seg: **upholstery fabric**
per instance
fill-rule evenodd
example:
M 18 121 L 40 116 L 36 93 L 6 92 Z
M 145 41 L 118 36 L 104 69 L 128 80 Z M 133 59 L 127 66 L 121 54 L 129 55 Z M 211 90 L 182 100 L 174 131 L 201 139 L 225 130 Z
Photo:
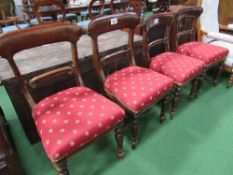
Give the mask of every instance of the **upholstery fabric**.
M 130 66 L 117 71 L 107 77 L 104 85 L 105 91 L 109 93 L 117 99 L 123 104 L 130 110 L 136 113 L 138 112 L 153 102 L 153 101 L 161 96 L 168 90 L 172 87 L 174 83 L 173 79 L 161 74 L 148 69 L 136 66 Z
M 224 59 L 228 54 L 228 49 L 222 47 L 209 44 L 200 42 L 191 42 L 180 45 L 177 49 L 177 51 L 178 53 L 193 57 L 197 59 L 199 59 L 205 62 L 206 66 L 207 66 L 212 63 L 221 59 Z
M 80 14 L 80 16 L 87 17 L 89 15 L 89 11 L 87 10 L 83 11 L 81 11 Z M 99 13 L 99 11 L 97 10 L 91 10 L 92 14 L 94 15 L 98 15 Z
M 72 21 L 73 20 L 77 21 L 77 15 L 73 13 L 66 13 L 66 20 Z M 56 17 L 59 19 L 63 18 L 63 15 L 60 14 Z
M 152 58 L 150 66 L 151 69 L 174 79 L 176 83 L 181 83 L 181 84 L 193 77 L 195 74 L 200 73 L 203 69 L 205 65 L 206 64 L 202 61 L 185 55 L 183 55 L 176 53 L 170 52 L 167 52 L 160 54 Z
M 83 29 L 86 30 L 88 29 L 88 26 L 90 22 L 90 20 L 83 20 L 85 21 L 81 21 L 77 23 L 76 24 Z
M 113 125 L 123 120 L 124 116 L 124 110 L 114 103 L 102 96 L 98 94 L 92 90 L 85 87 L 75 87 L 60 92 L 50 96 L 44 99 L 37 104 L 32 111 L 32 115 L 34 120 L 43 145 L 46 152 L 49 158 L 54 161 L 72 152 L 78 148 L 82 146 L 93 139 L 97 136 L 103 133 Z
M 7 26 L 2 28 L 3 33 L 10 32 L 11 31 L 18 30 L 18 28 L 14 25 L 10 25 L 12 26 Z M 26 28 L 30 26 L 29 24 L 18 24 L 18 25 L 21 29 Z
M 229 54 L 228 54 L 224 63 L 227 67 L 228 66 L 233 67 L 233 44 L 231 43 L 226 42 L 222 41 L 216 41 L 209 43 L 217 46 L 221 46 L 228 49 L 229 50 Z
M 34 18 L 30 20 L 30 23 L 33 25 L 38 25 L 39 23 L 37 19 L 38 18 Z M 42 20 L 48 21 L 52 20 L 52 17 L 48 16 L 45 16 L 41 18 L 44 19 Z

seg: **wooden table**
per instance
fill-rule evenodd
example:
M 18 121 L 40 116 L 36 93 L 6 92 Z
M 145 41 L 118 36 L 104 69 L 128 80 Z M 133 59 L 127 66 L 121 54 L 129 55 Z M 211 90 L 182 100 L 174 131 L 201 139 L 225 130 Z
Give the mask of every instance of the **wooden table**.
M 70 44 L 61 42 L 63 43 L 58 43 L 34 48 L 29 50 L 26 50 L 15 55 L 16 62 L 25 78 L 28 79 L 46 70 L 69 64 L 71 60 L 70 49 Z M 20 121 L 26 134 L 31 143 L 34 143 L 38 141 L 38 136 L 35 127 L 34 123 L 31 116 L 31 112 L 28 107 L 26 102 L 19 90 L 19 86 L 14 77 L 14 75 L 6 60 L 4 59 L 0 59 L 0 79 L 5 87 L 13 104 L 18 115 Z M 78 43 L 78 49 L 81 72 L 84 79 L 85 84 L 89 87 L 99 91 L 99 82 L 94 68 L 92 62 L 92 54 L 90 37 L 84 34 L 80 39 Z M 100 50 L 102 54 L 106 54 L 113 50 L 116 50 L 123 47 L 127 44 L 128 34 L 125 32 L 119 30 L 105 34 L 100 37 Z M 70 87 L 74 85 L 74 79 L 67 76 L 57 79 L 53 82 L 49 82 L 47 86 L 43 86 L 34 92 L 34 96 L 37 101 L 46 96 L 58 90 Z M 137 51 L 136 56 L 141 60 L 141 36 L 135 36 L 135 51 Z

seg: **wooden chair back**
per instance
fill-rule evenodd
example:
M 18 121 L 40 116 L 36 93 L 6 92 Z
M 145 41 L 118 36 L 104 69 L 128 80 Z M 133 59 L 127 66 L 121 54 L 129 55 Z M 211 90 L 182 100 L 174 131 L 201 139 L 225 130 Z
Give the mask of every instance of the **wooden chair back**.
M 59 22 L 64 22 L 66 17 L 66 11 L 63 2 L 58 0 L 36 0 L 34 6 L 34 14 L 37 19 L 39 23 L 40 24 L 45 22 L 42 17 L 43 15 L 43 13 L 52 16 L 55 21 L 57 18 L 57 14 L 62 14 L 62 18 L 58 19 Z
M 89 18 L 92 20 L 96 18 L 100 17 L 104 15 L 104 8 L 105 4 L 103 3 L 106 1 L 102 0 L 91 0 L 88 7 Z M 92 10 L 93 10 L 96 3 L 99 3 L 99 13 L 98 15 L 94 15 L 92 12 Z
M 57 23 L 50 24 L 40 25 L 29 28 L 19 30 L 4 34 L 0 36 L 0 56 L 6 59 L 10 65 L 14 73 L 15 77 L 19 84 L 21 91 L 28 103 L 31 108 L 36 104 L 32 96 L 31 91 L 36 88 L 46 80 L 62 75 L 67 74 L 74 75 L 77 84 L 84 85 L 80 74 L 78 63 L 78 57 L 76 44 L 83 32 L 77 26 L 72 24 Z M 41 74 L 36 76 L 29 80 L 25 80 L 22 75 L 14 59 L 14 55 L 19 52 L 28 49 L 47 44 L 50 44 L 60 42 L 64 42 L 62 41 L 66 41 L 71 44 L 72 62 L 70 66 L 66 66 L 55 69 Z
M 0 8 L 4 13 L 6 16 L 15 16 L 15 5 L 14 0 L 4 0 L 0 1 Z M 0 19 L 1 19 L 3 18 L 1 13 L 0 15 Z
M 119 11 L 119 10 L 117 11 L 114 7 L 114 1 L 117 1 L 115 0 L 111 0 L 110 6 L 112 10 L 113 15 L 114 14 L 118 13 L 127 12 L 127 11 L 134 12 L 139 16 L 141 16 L 142 11 L 146 8 L 146 4 L 145 0 L 129 0 L 128 6 L 125 10 L 124 8 L 123 11 Z
M 162 13 L 160 14 L 156 14 L 150 17 L 144 21 L 143 28 L 143 55 L 146 66 L 148 67 L 150 63 L 150 58 L 155 55 L 156 51 L 155 52 L 156 47 L 161 46 L 166 50 L 164 51 L 170 51 L 170 36 L 172 25 L 173 25 L 175 21 L 175 17 L 173 14 L 167 13 Z
M 22 0 L 23 11 L 26 12 L 30 11 L 34 9 L 35 1 L 36 0 Z M 36 16 L 33 15 L 35 14 L 31 14 L 27 13 L 27 14 L 30 19 Z
M 113 64 L 117 64 L 123 60 L 127 59 L 129 65 L 135 65 L 134 50 L 133 46 L 134 38 L 134 31 L 138 24 L 139 24 L 140 18 L 136 15 L 133 13 L 120 13 L 112 15 L 111 15 L 98 18 L 94 20 L 89 24 L 88 33 L 90 35 L 92 42 L 92 47 L 94 62 L 95 67 L 98 73 L 98 75 L 102 83 L 104 83 L 105 82 L 107 73 L 105 68 L 109 65 Z M 110 32 L 121 29 L 126 29 L 124 28 L 128 29 L 128 43 L 126 47 L 122 49 L 104 56 L 101 55 L 99 51 L 98 41 L 98 37 L 103 34 L 109 32 Z
M 175 27 L 176 35 L 176 42 L 175 47 L 177 47 L 181 44 L 192 41 L 196 41 L 197 39 L 197 35 L 196 26 L 198 19 L 203 11 L 204 10 L 200 7 L 195 6 L 191 6 L 189 7 L 180 9 L 177 14 L 176 17 L 176 29 Z

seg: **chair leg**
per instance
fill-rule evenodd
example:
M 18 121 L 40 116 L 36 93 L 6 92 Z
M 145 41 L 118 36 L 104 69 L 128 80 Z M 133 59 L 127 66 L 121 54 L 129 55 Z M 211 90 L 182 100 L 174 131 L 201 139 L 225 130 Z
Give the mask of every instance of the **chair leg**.
M 160 122 L 161 123 L 163 123 L 166 119 L 166 114 L 165 114 L 167 109 L 168 99 L 169 101 L 169 96 L 167 96 L 163 98 L 161 106 Z
M 137 138 L 138 133 L 139 121 L 137 118 L 134 118 L 132 124 L 131 132 L 132 136 L 131 144 L 133 149 L 135 149 L 138 141 Z
M 191 91 L 189 97 L 191 99 L 195 98 L 196 96 L 197 86 L 198 88 L 199 77 L 196 77 L 192 82 L 192 86 Z
M 217 85 L 222 72 L 223 72 L 223 68 L 224 68 L 223 62 L 222 61 L 219 65 L 219 67 L 216 75 L 213 82 L 213 83 L 215 87 Z
M 182 89 L 182 87 L 181 86 L 177 86 L 175 90 L 175 95 L 172 102 L 172 109 L 170 115 L 170 119 L 173 119 L 177 108 L 178 102 L 179 101 Z
M 200 93 L 200 92 L 203 82 L 204 79 L 206 74 L 206 73 L 205 69 L 199 76 L 198 79 L 198 83 L 195 95 L 196 98 Z
M 115 137 L 117 145 L 117 155 L 119 159 L 122 159 L 123 158 L 125 154 L 123 146 L 123 137 L 124 139 L 122 130 L 122 126 L 123 125 L 119 126 L 115 129 Z
M 228 80 L 227 84 L 227 88 L 231 87 L 233 83 L 233 74 L 232 72 Z
M 53 165 L 57 172 L 57 175 L 69 175 L 69 172 L 68 172 L 66 160 L 61 160 L 63 161 L 55 162 L 57 163 L 53 162 Z

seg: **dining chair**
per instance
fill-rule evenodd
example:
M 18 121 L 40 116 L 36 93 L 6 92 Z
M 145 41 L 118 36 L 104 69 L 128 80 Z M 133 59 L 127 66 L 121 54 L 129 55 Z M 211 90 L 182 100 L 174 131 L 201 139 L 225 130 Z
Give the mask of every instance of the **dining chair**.
M 116 1 L 119 1 L 117 0 L 111 0 L 110 6 L 112 10 L 112 12 L 113 14 L 125 12 L 133 12 L 137 14 L 139 16 L 144 16 L 144 14 L 143 13 L 146 7 L 146 2 L 143 0 L 129 0 L 128 5 L 127 7 L 119 10 L 119 9 L 114 7 L 116 6 L 114 5 Z
M 122 107 L 133 117 L 131 130 L 132 134 L 131 144 L 134 149 L 137 144 L 137 137 L 139 118 L 143 113 L 153 105 L 161 100 L 162 100 L 160 120 L 162 123 L 165 119 L 166 106 L 170 94 L 173 89 L 174 81 L 170 78 L 146 68 L 137 66 L 135 61 L 134 42 L 134 31 L 139 23 L 140 19 L 135 13 L 120 13 L 98 18 L 97 18 L 90 22 L 88 29 L 88 34 L 90 35 L 92 43 L 93 58 L 93 62 L 102 85 L 102 89 L 108 97 L 118 103 Z M 126 28 L 128 31 L 128 44 L 124 47 L 117 51 L 113 51 L 105 55 L 100 54 L 98 39 L 106 33 Z M 117 65 L 121 64 L 121 63 L 127 66 L 117 67 Z M 124 38 L 120 34 L 118 38 Z M 110 67 L 116 67 L 117 69 L 113 69 Z
M 182 90 L 186 84 L 192 81 L 192 86 L 190 94 L 190 98 L 194 98 L 196 92 L 198 80 L 205 66 L 204 62 L 191 57 L 170 51 L 170 43 L 172 38 L 170 37 L 171 33 L 172 26 L 174 25 L 175 19 L 174 15 L 170 13 L 159 13 L 161 14 L 156 14 L 150 17 L 144 21 L 143 30 L 143 54 L 145 61 L 146 66 L 155 71 L 165 75 L 171 78 L 175 81 L 175 94 L 173 98 L 171 113 L 171 120 L 174 116 L 177 108 L 177 106 Z M 165 52 L 158 54 L 159 47 L 163 47 Z
M 77 43 L 83 32 L 74 24 L 58 23 L 53 23 L 49 24 L 39 25 L 33 27 L 4 34 L 0 36 L 0 57 L 7 60 L 13 71 L 16 79 L 19 85 L 19 93 L 22 93 L 32 111 L 32 117 L 34 121 L 44 149 L 56 170 L 59 175 L 69 175 L 66 163 L 67 159 L 75 153 L 81 150 L 109 131 L 115 128 L 115 135 L 117 143 L 117 154 L 120 159 L 124 156 L 122 126 L 122 122 L 124 118 L 124 110 L 120 107 L 111 101 L 94 91 L 84 86 L 79 67 L 77 48 Z M 58 42 L 66 42 L 70 43 L 71 49 L 72 60 L 70 64 L 65 66 L 59 67 L 35 76 L 30 79 L 24 79 L 17 64 L 14 55 L 18 52 L 40 46 L 52 44 Z M 74 76 L 77 86 L 62 90 L 44 98 L 38 102 L 34 100 L 32 95 L 33 89 L 38 88 L 54 80 L 51 79 L 61 77 L 67 75 Z
M 60 22 L 64 22 L 66 18 L 66 10 L 63 3 L 61 1 L 53 0 L 36 0 L 34 6 L 34 14 L 39 24 L 51 22 L 55 21 Z M 43 13 L 44 13 L 48 14 L 45 16 L 51 17 L 49 21 L 43 17 Z M 58 18 L 59 14 L 61 16 Z
M 37 19 L 34 14 L 34 13 L 33 9 L 34 11 L 35 0 L 22 0 L 23 10 L 24 15 L 25 15 L 27 20 L 30 25 L 38 25 L 39 23 Z M 50 16 L 42 16 L 44 22 L 45 21 L 51 21 L 52 19 L 52 17 Z
M 48 22 L 59 21 L 68 21 L 73 22 L 73 21 L 77 22 L 77 15 L 73 13 L 67 13 L 67 11 L 63 2 L 59 0 L 36 0 L 33 6 L 34 11 L 34 15 L 36 18 L 30 20 L 31 24 L 34 25 L 35 25 Z
M 89 23 L 90 23 L 90 21 L 94 19 L 104 15 L 104 9 L 105 3 L 104 5 L 105 1 L 103 0 L 91 0 L 88 6 L 88 17 L 89 19 L 78 22 L 77 25 L 86 31 L 87 31 Z M 94 10 L 95 8 L 95 3 L 99 3 L 99 8 L 98 10 Z
M 229 52 L 229 50 L 225 48 L 223 47 L 225 46 L 218 46 L 207 43 L 201 42 L 196 41 L 196 23 L 198 18 L 201 14 L 203 10 L 202 9 L 201 7 L 193 6 L 194 7 L 180 9 L 177 14 L 176 18 L 177 28 L 176 27 L 177 35 L 176 44 L 177 52 L 186 55 L 190 56 L 203 61 L 205 62 L 205 67 L 202 78 L 203 79 L 206 71 L 215 67 L 217 68 L 216 74 L 213 79 L 213 84 L 216 85 L 218 84 L 218 80 L 222 72 L 223 68 L 224 62 Z M 201 83 L 200 82 L 199 86 L 200 87 Z M 199 92 L 199 88 L 198 89 L 198 94 Z
M 12 14 L 12 12 L 10 13 L 6 13 L 6 11 L 10 11 L 10 9 L 6 9 L 2 6 L 0 6 L 0 34 L 23 28 L 26 28 L 30 26 L 24 18 L 23 16 L 9 16 L 6 14 Z M 10 3 L 13 3 L 13 2 L 10 1 Z M 12 6 L 15 6 L 13 4 L 12 4 Z M 12 8 L 14 7 L 12 7 L 10 7 Z
M 228 87 L 232 86 L 233 82 L 233 35 L 232 37 L 233 32 L 233 28 L 231 28 L 231 23 L 227 24 L 224 20 L 222 24 L 221 18 L 225 13 L 227 17 L 227 15 L 231 12 L 227 12 L 223 11 L 224 9 L 223 5 L 230 7 L 233 5 L 232 1 L 227 1 L 211 0 L 213 1 L 207 0 L 196 0 L 197 5 L 201 6 L 203 8 L 203 12 L 200 18 L 198 25 L 198 37 L 199 41 L 202 41 L 213 45 L 220 46 L 227 48 L 229 50 L 229 54 L 227 55 L 226 59 L 223 64 L 223 70 L 230 73 L 230 75 L 227 83 L 227 87 Z
M 105 0 L 101 1 L 102 0 L 98 0 L 92 4 L 91 6 L 93 7 L 90 11 L 89 9 L 81 11 L 80 14 L 81 20 L 85 20 L 83 19 L 89 20 L 87 19 L 91 16 L 89 15 L 95 16 L 99 14 L 100 14 L 101 8 L 100 9 L 98 7 L 94 7 L 94 5 L 94 4 L 98 3 L 99 3 L 100 7 L 103 5 L 101 4 L 105 4 Z M 106 8 L 104 7 L 103 9 L 103 13 L 106 15 L 110 15 L 112 12 L 111 8 Z M 92 1 L 86 1 L 88 4 L 85 5 L 90 6 L 90 2 L 91 3 L 93 3 Z

